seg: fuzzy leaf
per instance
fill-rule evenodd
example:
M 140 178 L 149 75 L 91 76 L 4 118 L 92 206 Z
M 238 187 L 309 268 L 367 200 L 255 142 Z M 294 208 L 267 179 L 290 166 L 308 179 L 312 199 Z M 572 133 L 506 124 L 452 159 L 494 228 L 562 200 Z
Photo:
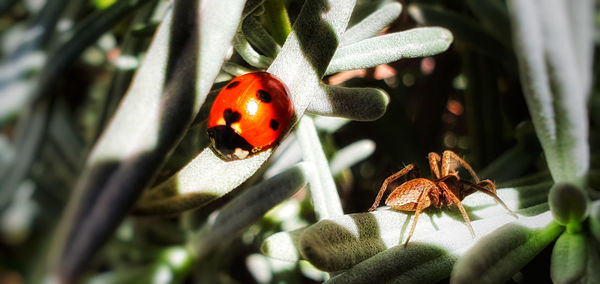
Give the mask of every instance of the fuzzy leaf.
M 144 215 L 169 214 L 178 213 L 183 211 L 202 206 L 226 194 L 243 182 L 269 157 L 272 150 L 268 150 L 244 160 L 225 162 L 218 157 L 210 148 L 205 148 L 202 152 L 175 175 L 146 193 L 138 203 L 134 213 Z M 231 175 L 224 175 L 224 173 L 231 173 Z
M 318 88 L 326 67 L 337 46 L 337 39 L 346 26 L 355 1 L 351 0 L 325 2 L 315 1 L 306 2 L 285 44 L 267 71 L 281 79 L 289 89 L 296 116 L 300 118 L 309 104 Z M 189 197 L 197 196 L 193 205 L 186 206 L 182 204 L 181 208 L 190 208 L 200 206 L 227 193 L 252 176 L 271 154 L 271 150 L 264 151 L 247 159 L 230 162 L 221 159 L 210 149 L 206 148 L 198 156 L 166 182 L 153 189 L 140 201 L 145 212 L 158 211 L 162 210 L 168 199 L 178 194 L 190 194 Z
M 295 133 L 290 133 L 277 149 L 273 156 L 272 161 L 269 167 L 262 176 L 266 178 L 273 176 L 278 173 L 281 172 L 299 162 L 302 160 L 302 151 L 299 144 L 297 139 Z
M 599 243 L 591 238 L 590 236 L 588 239 L 588 244 L 589 248 L 587 250 L 587 263 L 586 272 L 583 277 L 581 283 L 587 284 L 600 283 L 600 270 L 596 268 L 600 267 L 600 250 Z
M 510 49 L 512 42 L 510 28 L 510 23 L 508 17 L 508 12 L 503 1 L 497 0 L 484 1 L 474 0 L 467 0 L 466 2 L 470 8 L 480 21 L 488 32 L 494 35 L 496 39 Z
M 242 28 L 242 30 L 248 41 L 259 51 L 263 54 L 268 57 L 274 58 L 280 50 L 279 46 L 271 36 L 264 28 L 260 22 L 253 16 L 248 16 L 244 21 Z
M 553 94 L 557 134 L 557 140 L 553 150 L 557 152 L 562 160 L 560 166 L 565 176 L 560 178 L 560 174 L 552 171 L 556 182 L 571 181 L 577 185 L 582 186 L 589 167 L 588 116 L 585 90 L 589 87 L 584 85 L 572 41 L 571 35 L 580 32 L 570 30 L 567 12 L 568 3 L 561 0 L 552 0 L 548 1 L 538 1 L 540 10 L 539 17 L 544 38 L 545 55 L 551 89 Z M 589 68 L 586 73 L 593 72 Z
M 185 279 L 186 275 L 193 266 L 194 262 L 192 255 L 188 249 L 177 246 L 162 249 L 158 254 L 154 262 L 150 265 L 134 267 L 130 266 L 124 267 L 120 267 L 115 270 L 103 273 L 86 279 L 85 283 L 91 284 L 118 283 L 181 283 Z
M 29 171 L 40 146 L 42 142 L 43 135 L 49 119 L 51 101 L 59 93 L 52 91 L 58 79 L 82 53 L 85 49 L 96 42 L 99 36 L 112 28 L 126 15 L 151 1 L 129 0 L 119 2 L 107 9 L 93 14 L 80 26 L 69 40 L 64 43 L 46 58 L 37 52 L 38 45 L 46 41 L 45 37 L 50 36 L 51 32 L 42 33 L 37 37 L 26 42 L 0 67 L 0 123 L 23 107 L 28 103 L 32 104 L 17 126 L 23 130 L 17 129 L 18 135 L 15 142 L 17 154 L 11 168 L 0 168 L 0 208 L 4 207 L 19 183 Z M 63 7 L 64 1 L 58 1 L 42 11 L 41 17 L 46 18 L 38 23 L 37 29 L 53 30 L 56 18 Z M 30 64 L 44 65 L 36 81 L 23 84 L 24 77 L 35 68 L 39 68 Z M 11 62 L 15 60 L 21 62 Z
M 512 20 L 514 42 L 526 101 L 538 136 L 545 153 L 548 165 L 555 182 L 569 182 L 581 187 L 589 167 L 589 154 L 587 113 L 583 83 L 577 75 L 578 71 L 569 35 L 573 33 L 567 29 L 568 25 L 564 3 L 557 0 L 540 2 L 521 0 L 507 1 Z
M 592 202 L 590 206 L 590 211 L 589 226 L 593 237 L 595 237 L 596 241 L 600 243 L 600 200 L 595 200 L 597 201 Z
M 303 155 L 303 160 L 313 165 L 315 169 L 309 177 L 310 188 L 311 196 L 316 215 L 320 219 L 342 215 L 343 211 L 336 186 L 330 171 L 329 165 L 322 148 L 318 135 L 311 118 L 307 117 L 303 117 L 300 122 L 297 128 L 296 133 Z
M 453 12 L 442 10 L 432 6 L 426 5 L 416 5 L 412 4 L 407 8 L 408 12 L 415 21 L 421 25 L 434 26 L 441 26 L 451 31 L 457 43 L 462 43 L 464 46 L 483 54 L 488 55 L 494 58 L 498 58 L 508 60 L 510 56 L 507 51 L 496 39 L 492 37 L 476 22 Z
M 435 55 L 447 50 L 453 40 L 453 36 L 451 32 L 443 28 L 435 27 L 429 28 L 417 28 L 401 32 L 393 33 L 363 40 L 359 42 L 340 47 L 331 62 L 327 70 L 327 74 L 332 74 L 337 72 L 355 69 L 368 68 L 398 60 L 402 58 L 411 58 Z
M 249 64 L 254 67 L 261 69 L 267 68 L 272 62 L 271 58 L 264 56 L 260 54 L 256 51 L 254 49 L 247 40 L 242 32 L 238 30 L 238 32 L 234 38 L 234 48 L 243 59 Z
M 456 260 L 456 256 L 449 254 L 442 249 L 433 246 L 421 244 L 415 244 L 407 247 L 396 246 L 382 252 L 358 264 L 349 270 L 331 279 L 325 283 L 363 283 L 367 284 L 372 283 L 435 283 L 447 277 L 452 270 L 452 266 Z
M 453 269 L 450 283 L 498 283 L 505 282 L 523 267 L 558 236 L 562 230 L 562 227 L 555 223 L 544 222 L 535 224 L 530 222 L 531 227 L 527 227 L 517 224 L 508 224 L 502 227 L 495 232 L 485 237 L 478 242 L 457 261 Z
M 362 121 L 368 121 L 375 120 L 384 115 L 389 101 L 389 97 L 385 91 L 373 88 L 348 88 L 321 84 L 319 89 L 314 95 L 316 96 L 306 110 L 309 113 L 327 116 L 339 117 Z
M 355 43 L 374 36 L 399 17 L 402 10 L 402 4 L 395 2 L 386 4 L 355 25 L 351 27 L 344 33 L 340 45 L 345 45 Z
M 594 17 L 596 11 L 595 6 L 597 1 L 591 0 L 581 0 L 577 1 L 571 1 L 567 2 L 566 8 L 569 14 L 569 23 L 571 27 L 571 31 L 572 41 L 579 71 L 583 88 L 587 98 L 589 99 L 592 93 L 590 90 L 593 71 L 594 43 L 594 32 L 595 28 Z
M 375 143 L 371 140 L 365 139 L 353 143 L 339 150 L 335 154 L 331 159 L 329 166 L 331 170 L 331 174 L 335 176 L 340 173 L 345 169 L 347 169 L 370 156 L 375 150 Z
M 238 235 L 241 231 L 260 219 L 266 212 L 285 199 L 288 198 L 301 188 L 306 185 L 309 170 L 307 164 L 300 164 L 245 190 L 217 212 L 215 216 L 191 239 L 189 244 L 193 249 L 197 256 L 206 253 L 224 240 L 233 238 Z
M 305 229 L 301 237 L 299 250 L 302 256 L 320 269 L 327 271 L 337 271 L 347 269 L 364 260 L 388 248 L 401 244 L 410 230 L 412 214 L 391 210 L 380 210 L 374 212 L 353 214 L 323 220 L 312 225 Z M 531 217 L 520 215 L 518 221 L 510 215 L 490 197 L 484 194 L 474 194 L 464 199 L 463 204 L 467 209 L 472 208 L 471 217 L 471 223 L 476 233 L 477 237 L 473 240 L 456 207 L 441 210 L 426 210 L 419 219 L 415 232 L 408 246 L 414 243 L 422 243 L 446 250 L 458 256 L 462 254 L 478 240 L 501 226 L 510 222 L 516 222 L 529 228 L 535 228 L 548 225 L 552 220 L 551 215 L 546 208 L 539 209 L 531 208 L 536 210 L 538 215 Z M 521 192 L 515 189 L 503 189 L 498 191 L 498 195 L 506 204 L 509 208 L 516 209 L 519 204 L 519 197 L 525 195 L 538 195 L 538 192 Z M 528 215 L 535 214 L 529 211 Z M 541 202 L 546 200 L 542 197 Z
M 479 176 L 488 177 L 494 177 L 494 181 L 498 183 L 522 176 L 526 171 L 531 166 L 539 152 L 532 151 L 523 144 L 525 143 L 519 143 L 506 151 L 480 171 L 478 172 Z
M 330 171 L 333 176 L 340 174 L 343 170 L 355 165 L 372 154 L 375 149 L 375 145 L 373 141 L 366 139 L 364 139 L 348 145 L 336 152 L 335 156 L 330 159 L 329 164 Z M 265 171 L 264 177 L 270 177 L 288 168 L 302 159 L 302 153 L 297 139 L 294 139 L 281 147 L 286 147 L 277 158 L 272 163 L 268 170 Z M 327 118 L 325 117 L 316 117 L 319 118 Z
M 279 0 L 266 0 L 264 4 L 264 18 L 267 25 L 270 29 L 271 33 L 278 43 L 282 44 L 286 39 L 290 32 L 291 28 L 290 20 L 288 16 L 286 8 L 283 1 Z
M 261 248 L 261 252 L 266 255 L 273 258 L 286 261 L 295 262 L 300 259 L 300 253 L 297 248 L 299 247 L 299 242 L 304 229 L 299 229 L 299 230 L 288 232 L 279 232 L 274 234 L 270 236 L 262 243 Z
M 65 59 L 64 53 L 59 53 L 49 57 L 41 51 L 55 33 L 53 33 L 68 2 L 64 0 L 59 0 L 52 3 L 48 2 L 43 3 L 45 6 L 39 12 L 35 13 L 34 18 L 27 25 L 26 29 L 19 31 L 15 29 L 11 32 L 4 31 L 1 40 L 5 48 L 5 42 L 10 42 L 12 46 L 2 50 L 3 55 L 0 67 L 0 123 L 4 123 L 13 117 L 33 99 L 39 97 L 35 92 L 40 83 L 35 80 L 41 69 L 53 69 L 52 64 L 47 64 L 49 59 L 55 61 L 57 56 Z M 16 1 L 2 1 L 0 7 L 8 9 Z M 118 22 L 113 19 L 106 23 L 100 29 L 106 31 L 112 24 Z M 81 53 L 67 55 L 69 62 L 74 59 Z M 62 73 L 49 73 L 54 79 Z M 105 18 L 111 14 L 104 14 Z M 89 42 L 82 45 L 89 46 Z M 19 26 L 15 22 L 13 26 Z M 92 33 L 95 30 L 87 30 Z
M 333 133 L 337 131 L 342 127 L 351 121 L 349 120 L 344 118 L 334 117 L 322 116 L 318 116 L 314 118 L 315 125 L 319 130 L 320 131 L 324 131 L 328 133 Z
M 552 252 L 550 272 L 553 283 L 576 283 L 581 278 L 582 278 L 586 270 L 587 260 L 587 243 L 586 236 L 582 233 L 574 233 L 564 232 L 557 240 Z
M 195 2 L 183 1 L 176 2 L 173 10 L 169 12 L 158 29 L 144 60 L 117 111 L 90 154 L 58 233 L 55 252 L 63 255 L 51 262 L 60 265 L 60 275 L 67 281 L 76 275 L 108 237 L 129 211 L 142 191 L 152 179 L 166 157 L 179 141 L 203 102 L 219 70 L 240 20 L 245 0 L 224 3 L 217 1 L 203 2 L 202 7 L 196 7 Z M 198 23 L 199 29 L 192 28 L 189 23 Z M 220 33 L 214 33 L 214 29 L 220 29 Z M 176 60 L 183 57 L 187 60 Z

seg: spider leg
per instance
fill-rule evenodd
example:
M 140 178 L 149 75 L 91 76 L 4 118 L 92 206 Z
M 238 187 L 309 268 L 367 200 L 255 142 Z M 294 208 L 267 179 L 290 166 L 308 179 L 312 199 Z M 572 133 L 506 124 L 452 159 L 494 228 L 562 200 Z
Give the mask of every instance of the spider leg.
M 419 176 L 418 168 L 413 164 L 409 164 L 401 170 L 392 175 L 385 179 L 382 185 L 374 203 L 367 211 L 372 211 L 376 209 L 379 205 L 382 197 L 388 187 L 389 183 L 390 183 L 406 175 L 414 178 Z
M 431 205 L 430 202 L 425 203 L 425 199 L 428 198 L 429 192 L 431 191 L 432 187 L 428 187 L 423 190 L 417 202 L 417 207 L 415 211 L 415 217 L 414 217 L 412 225 L 408 235 L 405 241 L 404 246 L 406 247 L 415 230 L 418 220 L 418 218 L 422 211 Z
M 440 173 L 439 164 L 441 160 L 441 158 L 438 154 L 434 152 L 430 152 L 428 155 L 428 159 L 432 177 L 435 179 L 440 179 Z
M 494 184 L 494 183 L 487 179 L 482 181 L 477 184 L 473 184 L 473 183 L 467 181 L 463 181 L 464 184 L 478 191 L 480 191 L 494 198 L 496 202 L 506 209 L 513 217 L 518 218 L 518 217 L 513 211 L 509 209 L 505 203 L 496 195 L 496 188 Z
M 441 164 L 442 169 L 441 170 L 441 176 L 443 177 L 453 173 L 459 165 L 461 166 L 467 170 L 474 179 L 476 183 L 480 182 L 479 178 L 474 171 L 470 165 L 456 154 L 449 150 L 443 152 Z M 451 161 L 457 161 L 458 165 L 454 165 Z
M 494 183 L 490 180 L 488 179 L 486 179 L 481 181 L 476 185 L 483 188 L 494 194 L 496 194 L 496 187 Z
M 466 224 L 470 231 L 473 238 L 475 237 L 475 233 L 470 223 L 470 219 L 459 198 L 453 193 L 452 192 L 444 182 L 438 182 L 438 185 L 444 193 L 445 195 L 450 197 L 452 201 L 456 204 L 460 211 L 464 220 L 465 220 Z

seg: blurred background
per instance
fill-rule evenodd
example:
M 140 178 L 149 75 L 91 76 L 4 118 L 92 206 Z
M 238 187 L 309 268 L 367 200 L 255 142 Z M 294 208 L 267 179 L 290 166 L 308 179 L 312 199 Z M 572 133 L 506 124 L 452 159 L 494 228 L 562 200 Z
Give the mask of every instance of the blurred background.
M 156 29 L 169 6 L 169 1 L 100 0 L 77 1 L 70 0 L 0 0 L 0 283 L 30 283 L 42 271 L 53 234 L 79 177 L 87 156 L 117 107 L 145 53 Z M 400 1 L 404 8 L 400 17 L 381 33 L 400 31 L 419 26 L 443 26 L 454 33 L 454 42 L 447 52 L 431 57 L 402 60 L 373 68 L 344 72 L 325 77 L 323 81 L 332 85 L 381 88 L 389 94 L 390 102 L 384 117 L 372 122 L 343 121 L 331 131 L 316 122 L 326 155 L 331 158 L 343 147 L 364 139 L 374 141 L 375 149 L 368 158 L 334 176 L 345 213 L 364 212 L 370 207 L 383 180 L 409 163 L 417 163 L 423 175 L 428 175 L 427 153 L 453 150 L 469 162 L 482 178 L 490 178 L 500 185 L 512 179 L 536 173 L 549 176 L 522 92 L 505 2 L 501 0 L 467 0 L 457 1 L 423 0 L 419 1 Z M 276 232 L 293 229 L 316 221 L 306 190 L 302 190 L 273 210 L 237 237 L 218 246 L 212 253 L 181 272 L 173 282 L 198 283 L 264 283 L 273 282 L 302 283 L 323 281 L 323 275 L 306 263 L 281 263 L 260 255 L 260 245 L 266 237 Z M 144 281 L 157 272 L 168 249 L 184 245 L 186 232 L 180 215 L 153 219 L 128 217 L 90 264 L 83 279 L 91 283 Z M 600 96 L 597 75 L 599 64 L 595 57 L 592 93 L 590 100 L 590 137 L 592 170 L 600 170 L 600 161 L 597 149 L 600 118 Z M 162 180 L 200 151 L 193 140 L 186 140 L 171 157 L 158 180 Z M 535 278 L 538 283 L 549 282 L 549 250 L 542 253 L 523 270 L 522 282 Z M 356 23 L 388 1 L 359 1 L 349 25 Z M 190 219 L 201 222 L 240 191 L 234 192 L 194 212 Z M 303 4 L 301 0 L 283 0 L 292 24 Z M 519 162 L 508 167 L 506 163 L 496 162 L 504 153 L 514 153 L 519 152 Z M 232 51 L 229 61 L 250 68 L 237 53 Z M 481 11 L 479 2 L 491 2 L 496 11 Z M 596 51 L 600 38 L 597 27 L 594 35 Z M 595 25 L 600 26 L 600 13 L 595 12 Z

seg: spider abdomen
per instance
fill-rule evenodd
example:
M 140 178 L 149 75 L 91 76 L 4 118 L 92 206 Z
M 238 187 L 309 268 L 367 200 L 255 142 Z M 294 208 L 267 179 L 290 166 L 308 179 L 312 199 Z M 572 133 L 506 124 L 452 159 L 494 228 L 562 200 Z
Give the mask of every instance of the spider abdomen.
M 432 189 L 437 189 L 436 184 L 431 180 L 423 178 L 417 178 L 405 182 L 395 189 L 387 198 L 385 204 L 395 210 L 406 211 L 413 211 L 417 210 L 417 205 L 419 204 L 419 200 L 421 197 L 423 209 L 429 207 L 432 203 L 429 195 L 421 196 Z

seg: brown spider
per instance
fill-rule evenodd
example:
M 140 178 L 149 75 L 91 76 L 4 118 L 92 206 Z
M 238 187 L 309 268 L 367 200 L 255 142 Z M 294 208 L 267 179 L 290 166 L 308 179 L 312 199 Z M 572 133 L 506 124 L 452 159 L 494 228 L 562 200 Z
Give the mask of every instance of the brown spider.
M 404 211 L 414 211 L 415 215 L 412 226 L 404 245 L 407 245 L 415 229 L 419 215 L 423 210 L 432 205 L 439 208 L 444 205 L 449 206 L 453 204 L 457 205 L 473 237 L 475 236 L 470 220 L 461 202 L 466 196 L 478 191 L 490 195 L 512 215 L 517 217 L 496 194 L 496 185 L 488 179 L 481 181 L 475 173 L 471 166 L 452 151 L 446 150 L 441 158 L 437 153 L 432 152 L 428 154 L 429 165 L 433 179 L 420 178 L 418 169 L 414 164 L 410 164 L 403 169 L 385 179 L 374 203 L 368 211 L 372 211 L 378 207 L 381 199 L 389 184 L 403 177 L 407 177 L 406 181 L 392 191 L 384 203 L 395 210 Z M 460 165 L 465 168 L 474 179 L 474 183 L 460 179 L 457 169 Z

